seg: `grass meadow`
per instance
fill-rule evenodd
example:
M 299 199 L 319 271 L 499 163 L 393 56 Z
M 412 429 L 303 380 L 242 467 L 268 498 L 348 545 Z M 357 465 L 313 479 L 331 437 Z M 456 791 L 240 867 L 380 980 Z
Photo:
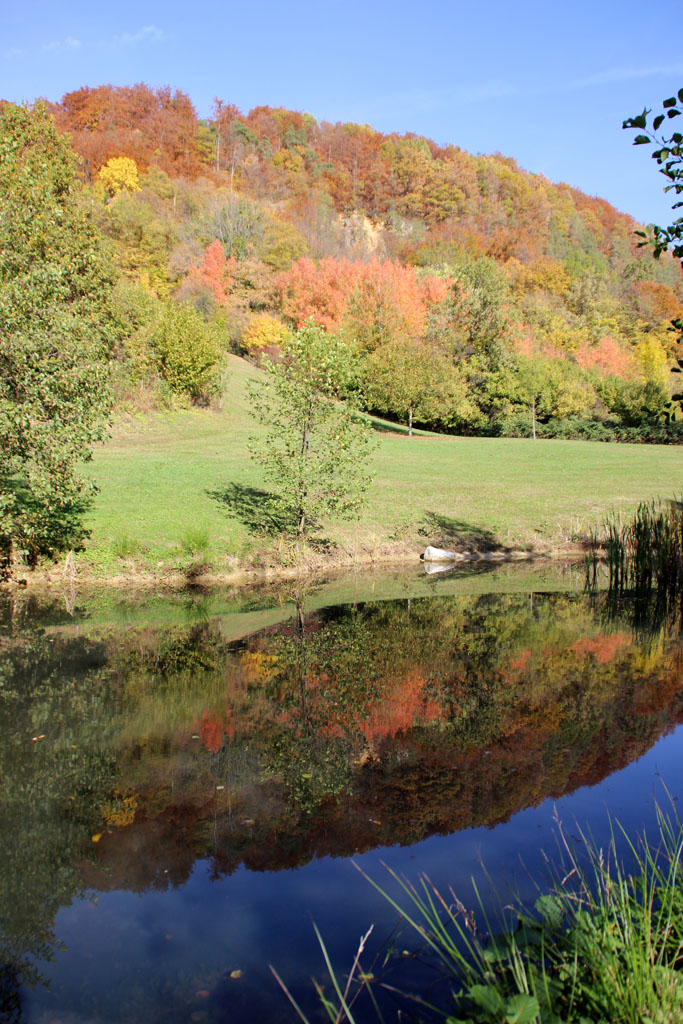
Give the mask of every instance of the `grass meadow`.
M 401 557 L 418 552 L 429 543 L 467 550 L 523 550 L 550 553 L 574 548 L 609 515 L 629 515 L 642 499 L 671 497 L 682 490 L 683 454 L 674 446 L 622 445 L 575 441 L 446 437 L 418 432 L 412 439 L 401 429 L 374 419 L 379 444 L 373 456 L 374 479 L 362 517 L 357 523 L 327 522 L 320 534 L 337 547 L 337 560 Z M 260 430 L 250 415 L 245 383 L 261 371 L 237 357 L 230 357 L 228 383 L 221 411 L 191 410 L 130 419 L 117 424 L 108 443 L 98 450 L 88 470 L 100 491 L 86 519 L 91 535 L 78 559 L 98 576 L 137 568 L 162 572 L 205 562 L 221 572 L 246 564 L 287 561 L 287 549 L 263 498 L 266 486 L 261 469 L 250 458 L 247 440 Z

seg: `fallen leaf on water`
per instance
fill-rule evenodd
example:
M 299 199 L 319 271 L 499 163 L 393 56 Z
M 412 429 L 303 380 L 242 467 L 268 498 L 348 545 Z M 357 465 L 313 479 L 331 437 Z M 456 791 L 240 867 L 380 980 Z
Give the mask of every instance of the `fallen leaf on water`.
M 200 738 L 199 734 L 192 734 L 191 738 L 194 740 L 198 740 Z
M 309 779 L 312 777 L 311 773 L 303 773 L 302 776 L 304 778 Z
M 32 737 L 32 742 L 37 742 L 35 741 L 41 740 L 45 738 L 45 734 L 41 735 L 40 735 Z
M 251 826 L 255 824 L 255 819 L 245 819 L 243 822 L 244 825 Z
M 230 974 L 230 978 L 235 980 L 241 978 L 243 973 L 242 970 L 236 969 L 238 970 L 233 970 Z
M 96 843 L 99 842 L 102 837 L 102 833 L 97 833 L 93 835 L 92 836 L 92 842 Z
M 375 824 L 376 825 L 380 825 L 381 823 L 381 821 L 376 819 L 370 819 L 371 823 Z
M 222 785 L 217 785 L 216 788 L 216 790 L 224 790 L 225 787 Z

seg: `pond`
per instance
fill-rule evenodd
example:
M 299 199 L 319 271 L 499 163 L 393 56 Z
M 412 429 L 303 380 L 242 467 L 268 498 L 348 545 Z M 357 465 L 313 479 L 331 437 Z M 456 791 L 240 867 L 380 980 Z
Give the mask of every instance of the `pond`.
M 427 576 L 420 570 L 231 593 L 190 591 L 166 596 L 81 598 L 75 593 L 5 598 L 0 606 L 0 851 L 0 1020 L 33 1024 L 84 1024 L 88 1022 L 277 1022 L 296 1019 L 268 967 L 272 964 L 313 1019 L 318 1011 L 311 976 L 326 978 L 314 921 L 339 972 L 350 967 L 360 936 L 373 924 L 366 963 L 393 942 L 412 951 L 416 940 L 395 932 L 397 914 L 365 876 L 394 893 L 387 867 L 416 882 L 421 873 L 475 907 L 475 885 L 486 908 L 495 908 L 511 889 L 532 900 L 558 844 L 558 828 L 579 847 L 588 829 L 598 845 L 607 843 L 616 818 L 631 837 L 655 822 L 655 801 L 675 806 L 683 787 L 683 664 L 679 634 L 662 623 L 649 626 L 624 603 L 616 608 L 604 593 L 584 594 L 582 569 L 515 565 Z M 393 967 L 392 984 L 422 984 L 420 961 L 406 957 L 405 969 Z

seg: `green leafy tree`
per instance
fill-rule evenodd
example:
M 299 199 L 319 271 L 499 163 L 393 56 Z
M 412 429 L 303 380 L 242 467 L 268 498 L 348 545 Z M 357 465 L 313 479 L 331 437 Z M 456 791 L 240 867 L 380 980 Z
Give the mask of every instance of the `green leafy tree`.
M 676 196 L 683 194 L 683 134 L 679 131 L 674 132 L 668 137 L 658 133 L 662 125 L 681 115 L 683 111 L 683 88 L 678 90 L 677 96 L 666 98 L 662 104 L 662 112 L 658 114 L 648 124 L 648 119 L 652 111 L 645 108 L 641 114 L 625 120 L 622 127 L 626 129 L 636 129 L 641 132 L 634 138 L 634 145 L 652 145 L 656 147 L 651 154 L 659 169 L 669 182 L 664 188 L 665 192 L 673 191 Z M 674 257 L 683 259 L 683 217 L 679 217 L 666 228 L 654 225 L 650 236 L 645 232 L 636 232 L 643 240 L 640 245 L 653 244 L 655 258 L 659 258 L 662 253 L 670 248 Z M 672 210 L 683 208 L 683 198 L 672 205 Z
M 669 123 L 683 113 L 683 87 L 675 95 L 666 99 L 662 102 L 662 111 L 648 121 L 652 111 L 646 108 L 640 114 L 625 120 L 622 127 L 626 129 L 637 129 L 640 133 L 635 136 L 633 145 L 654 145 L 651 155 L 668 182 L 664 189 L 665 193 L 672 191 L 677 198 L 683 194 L 683 132 L 675 131 L 669 136 L 657 134 L 664 123 Z M 659 259 L 662 252 L 670 250 L 674 257 L 683 261 L 683 215 L 666 227 L 652 225 L 650 232 L 640 231 L 636 233 L 642 240 L 639 245 L 652 245 L 654 258 Z M 683 414 L 683 392 L 672 395 L 665 412 L 667 420 L 674 420 L 679 412 Z M 677 332 L 679 345 L 683 344 L 683 319 L 678 318 L 671 321 L 672 329 Z M 683 373 L 683 360 L 678 357 L 672 373 Z M 673 210 L 683 209 L 683 199 L 679 199 L 671 205 Z
M 413 419 L 435 426 L 450 426 L 469 417 L 475 409 L 467 396 L 466 386 L 449 360 L 442 356 L 432 347 L 407 340 L 401 340 L 382 345 L 367 356 L 364 365 L 368 400 L 372 408 L 407 422 L 409 436 L 413 437 Z
M 32 109 L 6 104 L 0 113 L 0 445 L 0 559 L 12 563 L 20 551 L 31 561 L 39 554 L 72 544 L 80 528 L 79 512 L 87 489 L 79 468 L 91 455 L 93 444 L 105 436 L 110 401 L 107 358 L 118 331 L 111 304 L 112 272 L 76 178 L 76 159 L 68 139 L 58 133 L 45 103 L 39 102 Z
M 206 401 L 220 390 L 225 349 L 221 319 L 216 318 L 207 322 L 202 315 L 189 304 L 170 301 L 165 306 L 151 339 L 161 375 L 174 391 L 185 394 L 197 402 Z
M 588 413 L 593 395 L 592 390 L 576 368 L 568 362 L 537 355 L 530 357 L 519 355 L 501 364 L 496 370 L 484 375 L 481 387 L 480 399 L 488 414 L 510 427 L 515 421 L 524 422 L 531 428 L 532 437 L 536 439 L 538 423 Z
M 276 362 L 265 358 L 266 379 L 252 386 L 251 397 L 255 416 L 266 428 L 265 438 L 252 440 L 252 455 L 264 467 L 267 477 L 276 487 L 280 509 L 300 539 L 327 514 L 350 519 L 357 518 L 370 478 L 367 462 L 372 446 L 369 427 L 354 416 L 349 396 L 357 385 L 353 353 L 342 341 L 311 320 L 289 336 L 282 348 L 282 358 Z
M 489 257 L 473 257 L 467 254 L 459 254 L 457 259 L 447 264 L 444 269 L 456 280 L 446 300 L 432 308 L 428 316 L 427 337 L 448 350 L 456 362 L 477 353 L 495 363 L 499 360 L 502 342 L 508 327 L 507 301 L 508 285 L 504 271 Z

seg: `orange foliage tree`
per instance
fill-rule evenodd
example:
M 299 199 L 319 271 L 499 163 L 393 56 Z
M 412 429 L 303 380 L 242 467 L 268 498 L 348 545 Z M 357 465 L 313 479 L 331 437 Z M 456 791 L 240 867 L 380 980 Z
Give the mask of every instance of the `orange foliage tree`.
M 67 93 L 53 109 L 59 129 L 71 133 L 74 148 L 83 156 L 83 167 L 87 176 L 92 179 L 97 170 L 113 157 L 126 156 L 134 160 L 141 170 L 154 163 L 172 175 L 196 176 L 202 171 L 202 155 L 197 114 L 189 97 L 180 91 L 164 87 L 154 90 L 141 83 L 131 87 L 105 85 L 94 88 L 86 87 Z
M 628 379 L 633 376 L 635 369 L 635 361 L 632 354 L 625 351 L 616 339 L 610 335 L 604 335 L 596 345 L 582 344 L 575 354 L 576 363 L 581 369 L 595 370 L 604 375 L 610 375 Z
M 395 337 L 418 338 L 424 334 L 426 317 L 429 308 L 444 300 L 452 282 L 429 275 L 420 278 L 415 269 L 391 261 L 362 263 L 326 258 L 316 263 L 307 257 L 297 261 L 278 278 L 277 289 L 282 315 L 293 324 L 298 327 L 311 317 L 331 331 L 343 329 L 369 351 Z
M 194 266 L 190 268 L 188 276 L 191 283 L 207 288 L 211 293 L 217 304 L 224 307 L 228 304 L 228 296 L 231 288 L 236 267 L 236 262 L 234 258 L 227 259 L 222 243 L 216 239 L 205 250 L 201 266 Z

